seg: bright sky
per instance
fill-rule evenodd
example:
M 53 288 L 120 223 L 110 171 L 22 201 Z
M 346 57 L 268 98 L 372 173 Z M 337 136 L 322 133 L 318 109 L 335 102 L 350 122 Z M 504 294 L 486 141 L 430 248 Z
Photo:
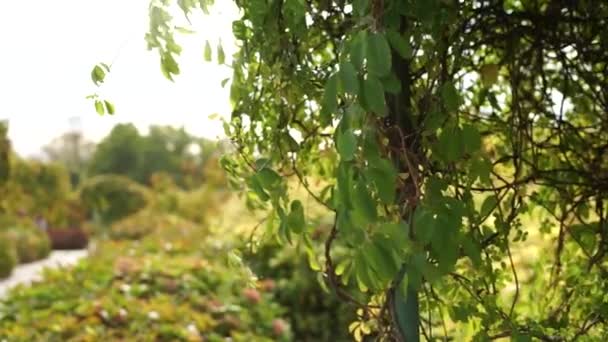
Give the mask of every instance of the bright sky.
M 36 155 L 45 144 L 70 128 L 70 118 L 79 117 L 82 129 L 87 137 L 98 142 L 117 122 L 133 122 L 144 131 L 149 124 L 168 124 L 185 127 L 192 133 L 213 138 L 222 135 L 221 123 L 207 119 L 213 113 L 228 115 L 230 109 L 228 90 L 221 87 L 220 82 L 231 75 L 231 69 L 203 61 L 204 40 L 210 39 L 213 45 L 221 37 L 228 60 L 235 49 L 230 26 L 238 13 L 230 0 L 216 0 L 215 12 L 211 16 L 195 18 L 194 25 L 197 34 L 178 37 L 184 50 L 178 61 L 183 73 L 172 83 L 164 78 L 160 70 L 159 57 L 155 51 L 147 51 L 144 35 L 148 28 L 148 0 L 31 0 L 26 1 L 0 1 L 0 120 L 9 119 L 9 136 L 17 152 L 23 155 Z M 90 79 L 90 70 L 98 62 L 113 63 L 112 71 L 99 93 L 115 104 L 117 113 L 113 116 L 97 116 L 91 101 L 84 98 L 97 90 Z M 181 18 L 181 13 L 176 11 L 175 16 Z

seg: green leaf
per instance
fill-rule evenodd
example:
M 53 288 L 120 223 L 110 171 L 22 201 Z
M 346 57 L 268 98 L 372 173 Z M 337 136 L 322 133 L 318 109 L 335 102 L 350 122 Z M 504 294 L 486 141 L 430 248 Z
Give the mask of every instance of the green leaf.
M 257 158 L 254 163 L 257 170 L 260 170 L 264 168 L 271 167 L 272 165 L 271 160 L 267 158 Z
M 342 88 L 344 91 L 353 95 L 359 95 L 359 79 L 357 75 L 357 72 L 354 66 L 350 62 L 346 61 L 340 64 L 340 68 L 339 75 Z
M 344 259 L 339 262 L 335 268 L 335 274 L 339 276 L 345 273 L 346 270 L 349 265 L 350 267 L 351 261 L 350 259 Z
M 397 32 L 393 30 L 389 30 L 386 34 L 389 41 L 391 45 L 403 59 L 411 59 L 413 52 L 409 40 L 407 39 Z
M 463 148 L 461 136 L 461 131 L 459 127 L 450 127 L 448 126 L 443 129 L 439 137 L 438 144 L 438 148 L 442 158 L 447 162 L 453 162 L 457 160 L 461 157 L 463 152 Z
M 395 74 L 391 73 L 387 76 L 382 78 L 381 81 L 383 85 L 384 90 L 387 92 L 394 94 L 398 94 L 400 93 L 402 89 L 402 85 L 400 80 L 399 80 Z
M 337 109 L 338 78 L 336 74 L 333 74 L 326 82 L 323 96 L 321 104 L 321 113 L 320 113 L 323 124 L 327 124 L 330 123 L 333 115 Z
M 113 115 L 115 113 L 115 109 L 114 105 L 110 102 L 106 100 L 104 102 L 106 111 L 108 114 Z
M 363 156 L 371 163 L 372 163 L 380 159 L 380 150 L 376 139 L 376 135 L 374 131 L 368 131 L 365 135 L 363 146 Z
M 365 16 L 369 7 L 369 0 L 353 0 L 353 8 L 355 13 L 359 16 Z
M 168 41 L 166 45 L 168 51 L 177 55 L 179 55 L 182 51 L 182 47 L 172 41 Z
M 106 75 L 106 73 L 103 68 L 98 65 L 96 65 L 93 69 L 91 73 L 91 77 L 95 85 L 100 85 L 98 84 L 103 83 Z
M 391 68 L 392 60 L 390 47 L 384 35 L 379 33 L 373 33 L 368 36 L 366 54 L 368 71 L 378 77 L 384 76 L 391 72 Z
M 490 175 L 492 170 L 492 164 L 487 158 L 483 157 L 479 157 L 474 159 L 471 164 L 471 169 L 470 173 L 473 182 L 478 176 L 482 184 L 490 185 L 491 183 Z
M 175 30 L 181 34 L 193 34 L 197 32 L 187 27 L 178 26 L 174 28 L 177 29 Z
M 270 199 L 269 195 L 265 192 L 257 176 L 255 175 L 248 179 L 248 185 L 251 190 L 263 201 L 267 201 Z
M 350 47 L 350 59 L 356 69 L 361 70 L 363 69 L 363 67 L 366 55 L 367 47 L 367 38 L 368 34 L 367 31 L 360 31 L 354 38 L 351 42 Z
M 257 172 L 256 176 L 260 183 L 263 188 L 269 190 L 274 190 L 282 181 L 282 177 L 273 170 L 269 168 L 264 168 Z
M 474 267 L 479 267 L 481 264 L 481 249 L 479 245 L 472 239 L 466 237 L 462 240 L 462 244 L 463 250 L 468 257 L 470 258 L 473 263 Z
M 371 248 L 372 252 L 371 254 L 374 259 L 379 261 L 380 265 L 376 266 L 378 274 L 386 276 L 386 281 L 390 281 L 394 278 L 398 271 L 399 266 L 384 240 L 380 239 L 374 239 Z
M 532 336 L 529 335 L 525 333 L 522 333 L 515 331 L 512 337 L 513 338 L 512 341 L 515 342 L 532 342 L 533 340 Z
M 225 53 L 223 48 L 221 42 L 219 42 L 217 48 L 217 52 L 218 64 L 224 64 L 225 62 Z
M 178 0 L 177 2 L 179 7 L 181 8 L 184 13 L 185 16 L 187 17 L 191 9 L 194 5 L 193 0 Z
M 370 272 L 371 270 L 366 259 L 364 254 L 361 249 L 357 254 L 355 258 L 355 271 L 358 282 L 359 287 L 362 292 L 367 292 L 368 289 L 372 289 L 377 288 L 376 283 L 374 280 L 375 277 L 371 276 Z
M 209 2 L 211 2 L 208 0 L 199 0 L 199 5 L 202 10 L 204 14 L 208 15 L 210 13 L 208 8 L 210 4 Z
M 357 141 L 355 135 L 351 129 L 347 129 L 342 133 L 338 135 L 337 148 L 339 153 L 342 160 L 347 161 L 352 160 L 355 154 L 357 147 Z
M 394 274 L 391 264 L 393 263 L 391 256 L 387 254 L 382 250 L 377 247 L 374 243 L 366 243 L 361 249 L 365 260 L 368 265 L 374 270 L 378 277 L 379 282 L 383 283 L 387 282 L 393 278 Z
M 353 217 L 358 224 L 365 225 L 373 223 L 377 220 L 377 210 L 376 205 L 365 184 L 361 179 L 353 191 L 353 196 L 352 200 L 353 204 Z
M 439 0 L 414 0 L 413 3 L 413 7 L 414 13 L 417 19 L 418 19 L 426 25 L 430 26 L 434 20 L 434 19 L 438 17 L 438 13 L 440 9 Z
M 409 227 L 405 220 L 397 223 L 391 222 L 383 223 L 378 231 L 381 234 L 385 235 L 389 240 L 395 244 L 397 250 L 402 250 L 410 248 L 409 233 Z
M 373 112 L 380 116 L 385 116 L 387 112 L 383 86 L 379 79 L 371 75 L 367 75 L 369 76 L 363 81 L 363 90 L 362 107 L 369 111 Z
M 336 207 L 350 208 L 351 204 L 351 194 L 353 186 L 352 181 L 352 172 L 351 165 L 343 162 L 339 164 L 337 172 L 337 187 L 338 191 L 337 196 L 339 203 L 336 204 Z
M 302 204 L 299 200 L 294 200 L 291 204 L 291 208 L 290 212 L 288 216 L 288 223 L 292 231 L 298 234 L 303 233 L 305 226 L 305 221 L 304 210 Z
M 162 55 L 161 60 L 161 71 L 163 72 L 164 76 L 170 80 L 173 80 L 172 75 L 178 75 L 180 71 L 177 63 L 173 57 L 170 53 L 166 53 Z
M 206 41 L 204 49 L 204 60 L 208 62 L 212 61 L 212 49 L 210 44 L 209 41 Z
M 381 159 L 374 163 L 367 169 L 366 176 L 375 186 L 378 192 L 378 196 L 383 203 L 388 205 L 393 204 L 395 200 L 396 190 L 397 172 L 391 162 L 385 159 Z
M 96 100 L 94 104 L 95 106 L 96 112 L 100 115 L 104 115 L 105 113 L 105 111 L 104 106 L 102 101 Z
M 355 268 L 353 262 L 350 262 L 344 271 L 341 277 L 341 282 L 343 286 L 347 286 L 349 284 L 350 280 Z
M 399 283 L 399 288 L 400 292 L 403 297 L 403 301 L 405 301 L 407 298 L 409 292 L 409 277 L 407 272 L 404 272 L 403 277 Z
M 457 111 L 460 105 L 460 95 L 452 82 L 448 81 L 449 82 L 444 83 L 441 89 L 441 96 L 446 109 L 451 112 Z
M 489 215 L 496 207 L 498 204 L 498 200 L 496 196 L 494 195 L 489 195 L 484 201 L 481 206 L 480 213 L 481 217 L 485 217 Z
M 344 237 L 349 244 L 354 245 L 358 245 L 364 242 L 366 237 L 364 230 L 360 226 L 356 225 L 351 216 L 350 212 L 346 210 L 341 210 L 338 212 L 337 225 L 337 229 L 344 234 Z
M 282 244 L 286 242 L 290 244 L 291 246 L 292 242 L 291 235 L 291 231 L 288 229 L 287 224 L 285 220 L 281 220 L 279 227 L 278 234 L 277 234 Z
M 475 153 L 481 148 L 482 140 L 481 134 L 479 132 L 475 127 L 469 124 L 465 124 L 462 129 L 462 140 L 464 147 L 465 152 L 470 153 Z
M 416 239 L 423 243 L 428 243 L 431 241 L 436 230 L 436 223 L 433 214 L 429 211 L 422 208 L 416 210 L 414 214 L 413 224 L 416 234 Z

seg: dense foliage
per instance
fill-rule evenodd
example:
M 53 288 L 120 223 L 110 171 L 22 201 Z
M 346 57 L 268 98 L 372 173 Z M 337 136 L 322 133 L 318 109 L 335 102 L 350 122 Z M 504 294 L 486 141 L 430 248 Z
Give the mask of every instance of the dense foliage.
M 608 150 L 608 34 L 608 4 L 604 1 L 568 1 L 320 0 L 236 0 L 240 15 L 232 27 L 240 49 L 232 61 L 231 99 L 235 108 L 226 129 L 239 151 L 221 161 L 235 184 L 257 196 L 258 206 L 270 208 L 271 228 L 284 243 L 307 245 L 311 232 L 303 202 L 291 199 L 286 179 L 296 177 L 312 198 L 335 214 L 335 224 L 325 239 L 321 271 L 334 291 L 342 298 L 364 308 L 360 327 L 352 329 L 356 338 L 372 333 L 384 339 L 413 340 L 458 337 L 468 329 L 477 341 L 510 337 L 515 340 L 602 340 L 608 338 L 607 274 Z M 160 53 L 163 72 L 170 80 L 180 72 L 176 60 L 181 50 L 173 36 L 175 31 L 169 7 L 174 1 L 151 1 L 148 45 Z M 529 235 L 551 253 L 541 269 L 532 269 L 538 288 L 522 282 L 525 268 L 515 264 L 514 251 L 526 245 Z M 176 2 L 187 16 L 199 8 L 206 13 L 213 0 Z M 338 245 L 350 251 L 345 261 L 337 265 L 331 256 Z M 356 282 L 360 291 L 347 291 L 340 283 Z M 218 63 L 227 62 L 221 45 L 217 52 Z M 310 186 L 320 179 L 326 187 L 320 190 Z M 212 56 L 207 42 L 205 55 Z
M 245 246 L 242 250 L 244 251 L 243 258 L 255 274 L 262 278 L 273 279 L 272 284 L 276 297 L 277 302 L 290 310 L 286 314 L 289 320 L 296 341 L 352 341 L 347 327 L 356 319 L 355 311 L 347 304 L 328 294 L 328 290 L 324 286 L 323 280 L 318 277 L 318 272 L 312 270 L 303 250 L 287 249 L 276 243 L 267 243 L 254 252 Z
M 85 136 L 80 132 L 76 131 L 69 131 L 54 139 L 43 148 L 45 156 L 50 162 L 60 163 L 66 167 L 70 174 L 70 181 L 75 188 L 86 175 L 87 167 L 95 148 L 95 144 L 87 140 Z
M 11 242 L 6 239 L 0 239 L 0 279 L 6 278 L 12 274 L 12 271 L 16 264 L 17 260 L 16 252 L 11 243 Z
M 46 233 L 42 231 L 37 227 L 32 224 L 18 225 L 8 227 L 4 227 L 0 228 L 0 239 L 8 242 L 10 247 L 5 247 L 9 249 L 13 248 L 18 262 L 23 263 L 27 263 L 45 258 L 49 255 L 51 248 L 51 244 Z
M 124 176 L 110 174 L 93 177 L 86 180 L 82 185 L 79 191 L 80 199 L 85 207 L 97 218 L 105 224 L 109 224 L 123 218 L 135 213 L 145 207 L 151 201 L 151 195 L 149 189 Z

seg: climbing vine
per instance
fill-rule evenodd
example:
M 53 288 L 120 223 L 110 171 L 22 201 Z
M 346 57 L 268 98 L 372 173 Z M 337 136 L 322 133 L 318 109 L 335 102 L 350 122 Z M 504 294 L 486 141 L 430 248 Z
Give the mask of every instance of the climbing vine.
M 236 0 L 240 18 L 232 24 L 239 51 L 231 57 L 233 72 L 230 89 L 233 112 L 225 128 L 237 151 L 221 160 L 234 185 L 249 193 L 251 207 L 270 209 L 266 232 L 289 245 L 304 245 L 332 291 L 359 309 L 361 320 L 350 327 L 357 340 L 372 334 L 381 340 L 460 339 L 467 328 L 475 341 L 510 337 L 514 340 L 599 340 L 606 338 L 608 225 L 606 221 L 608 183 L 608 3 L 601 1 L 532 0 L 528 1 L 379 0 Z M 177 32 L 169 10 L 172 0 L 151 1 L 148 46 L 160 53 L 163 73 L 170 79 L 179 74 L 178 57 L 181 49 L 172 36 Z M 310 197 L 332 214 L 334 223 L 324 236 L 324 253 L 315 253 L 307 204 L 293 198 L 293 183 L 305 188 Z M 537 286 L 524 282 L 513 251 L 529 245 L 528 238 L 536 235 L 544 255 L 534 272 Z M 211 0 L 177 0 L 186 17 L 198 9 L 207 12 L 213 5 Z M 214 53 L 209 42 L 205 43 L 205 59 L 227 60 L 221 45 Z M 347 251 L 336 259 L 336 245 Z M 355 283 L 358 292 L 345 285 Z M 522 307 L 525 295 L 529 303 Z

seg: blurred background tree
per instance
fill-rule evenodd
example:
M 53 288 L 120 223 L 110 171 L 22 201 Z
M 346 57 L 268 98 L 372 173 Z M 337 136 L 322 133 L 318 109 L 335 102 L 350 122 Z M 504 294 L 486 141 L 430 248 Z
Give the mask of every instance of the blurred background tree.
M 80 131 L 69 131 L 54 139 L 43 148 L 44 155 L 49 161 L 63 164 L 67 169 L 70 175 L 70 180 L 73 186 L 77 186 L 86 173 L 86 167 L 94 152 L 96 146 L 93 142 L 86 139 Z

